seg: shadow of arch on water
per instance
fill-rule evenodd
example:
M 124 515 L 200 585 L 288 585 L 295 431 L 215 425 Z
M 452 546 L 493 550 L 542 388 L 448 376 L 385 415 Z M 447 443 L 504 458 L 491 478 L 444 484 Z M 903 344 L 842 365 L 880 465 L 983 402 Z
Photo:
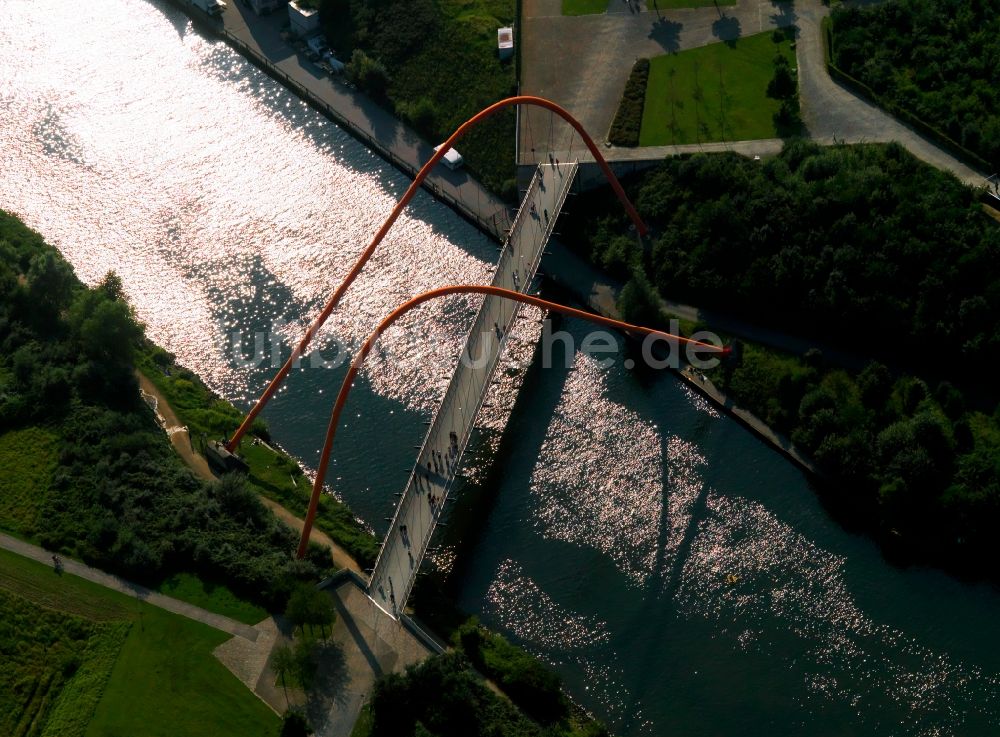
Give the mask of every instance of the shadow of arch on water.
M 166 20 L 173 26 L 179 38 L 183 40 L 187 34 L 191 23 L 190 19 L 181 11 L 165 0 L 147 0 L 151 6 L 161 13 Z

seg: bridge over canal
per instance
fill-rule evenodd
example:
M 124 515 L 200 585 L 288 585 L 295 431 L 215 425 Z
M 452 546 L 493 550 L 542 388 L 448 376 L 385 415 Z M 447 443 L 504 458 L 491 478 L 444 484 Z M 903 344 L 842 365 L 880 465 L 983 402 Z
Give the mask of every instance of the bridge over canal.
M 551 151 L 537 167 L 506 237 L 492 285 L 445 286 L 415 297 L 391 313 L 360 348 L 343 381 L 332 412 L 297 553 L 300 559 L 305 553 L 328 468 L 329 459 L 341 413 L 357 373 L 381 333 L 398 317 L 426 300 L 458 293 L 483 294 L 484 299 L 442 402 L 434 416 L 405 487 L 366 589 L 373 604 L 394 619 L 400 618 L 460 466 L 460 462 L 508 336 L 523 302 L 638 334 L 654 334 L 683 343 L 697 342 L 546 301 L 528 294 L 545 247 L 579 169 L 577 160 L 559 162 Z M 647 229 L 594 142 L 578 122 L 558 105 L 542 98 L 521 96 L 506 99 L 486 108 L 457 129 L 422 168 L 340 286 L 336 290 L 226 446 L 232 452 L 261 409 L 265 406 L 370 258 L 376 248 L 436 164 L 467 130 L 504 107 L 523 105 L 537 106 L 566 121 L 578 134 L 632 220 L 640 237 Z M 705 350 L 725 353 L 719 346 L 699 344 Z

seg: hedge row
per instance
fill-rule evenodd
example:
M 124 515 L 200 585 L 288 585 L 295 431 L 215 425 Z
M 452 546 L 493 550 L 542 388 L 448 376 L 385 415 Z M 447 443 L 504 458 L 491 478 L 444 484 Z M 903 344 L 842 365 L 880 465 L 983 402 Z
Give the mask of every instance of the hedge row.
M 634 147 L 638 146 L 648 79 L 650 71 L 650 59 L 642 58 L 637 60 L 633 66 L 620 103 L 610 130 L 608 139 L 613 145 L 620 146 Z

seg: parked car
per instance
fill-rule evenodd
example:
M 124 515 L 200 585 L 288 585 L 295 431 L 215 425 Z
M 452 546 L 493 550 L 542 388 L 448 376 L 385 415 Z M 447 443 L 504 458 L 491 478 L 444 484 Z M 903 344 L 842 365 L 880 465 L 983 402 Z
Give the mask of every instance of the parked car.
M 312 61 L 317 61 L 330 51 L 324 38 L 320 35 L 316 35 L 306 39 L 306 56 Z

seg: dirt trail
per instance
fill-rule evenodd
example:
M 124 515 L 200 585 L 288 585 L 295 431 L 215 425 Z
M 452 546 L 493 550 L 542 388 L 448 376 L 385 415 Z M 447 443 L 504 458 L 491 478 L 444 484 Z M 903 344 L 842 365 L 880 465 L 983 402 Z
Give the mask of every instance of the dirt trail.
M 154 409 L 170 439 L 171 443 L 182 459 L 199 477 L 208 480 L 216 479 L 205 458 L 194 450 L 187 428 L 180 423 L 175 413 L 156 386 L 144 375 L 136 370 L 136 375 L 143 393 L 151 396 L 155 399 L 156 405 Z
M 155 399 L 155 411 L 170 439 L 171 443 L 182 459 L 199 477 L 208 480 L 217 480 L 204 456 L 194 450 L 187 428 L 180 423 L 175 413 L 157 387 L 142 372 L 136 371 L 136 375 L 143 393 Z M 338 545 L 324 532 L 314 527 L 310 537 L 312 541 L 329 548 L 334 565 L 340 568 L 349 569 L 364 575 L 360 566 L 347 551 Z M 298 532 L 302 530 L 304 521 L 276 502 L 262 495 L 260 499 L 275 515 L 287 525 Z

